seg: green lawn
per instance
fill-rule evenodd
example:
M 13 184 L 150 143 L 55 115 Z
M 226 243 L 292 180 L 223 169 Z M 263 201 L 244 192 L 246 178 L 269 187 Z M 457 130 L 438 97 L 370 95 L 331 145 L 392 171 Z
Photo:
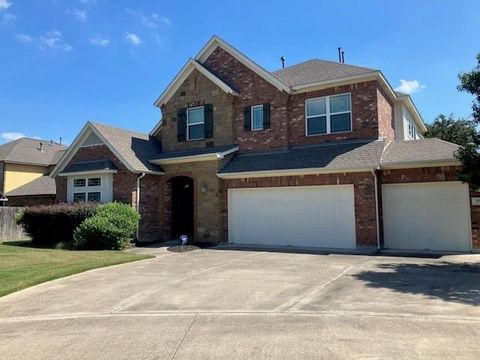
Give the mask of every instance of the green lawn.
M 78 273 L 91 269 L 135 261 L 152 257 L 147 255 L 140 255 L 118 251 L 79 251 L 55 249 L 41 249 L 28 247 L 29 241 L 22 242 L 8 242 L 0 243 L 0 296 L 1 296 L 44 282 Z

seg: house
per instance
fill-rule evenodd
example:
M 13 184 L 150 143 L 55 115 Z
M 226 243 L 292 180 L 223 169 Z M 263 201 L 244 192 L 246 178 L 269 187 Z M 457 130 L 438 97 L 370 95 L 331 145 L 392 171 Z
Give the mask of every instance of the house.
M 320 60 L 312 60 L 273 72 L 265 70 L 220 38 L 214 36 L 195 57 L 189 60 L 155 102 L 163 116 L 148 135 L 88 122 L 52 172 L 56 180 L 58 201 L 124 201 L 137 208 L 142 217 L 139 235 L 141 241 L 167 240 L 185 234 L 198 240 L 225 243 L 308 246 L 362 250 L 380 248 L 472 251 L 480 249 L 479 229 L 480 209 L 471 198 L 479 196 L 457 180 L 458 161 L 453 156 L 458 146 L 438 139 L 423 139 L 424 123 L 410 95 L 395 92 L 380 70 Z
M 63 153 L 66 147 L 52 141 L 48 142 L 42 140 L 26 138 L 25 137 L 0 145 L 0 193 L 1 205 L 16 206 L 27 206 L 41 204 L 52 204 L 55 200 L 55 181 L 48 175 L 55 165 Z

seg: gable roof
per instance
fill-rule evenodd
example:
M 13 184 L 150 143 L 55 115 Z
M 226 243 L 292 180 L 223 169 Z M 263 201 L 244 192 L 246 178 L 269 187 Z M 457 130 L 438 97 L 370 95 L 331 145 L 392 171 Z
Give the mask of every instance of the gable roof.
M 205 76 L 225 92 L 234 95 L 239 95 L 233 89 L 209 71 L 202 65 L 195 60 L 190 58 L 184 66 L 171 82 L 160 96 L 154 103 L 155 106 L 159 107 L 169 100 L 178 89 L 188 76 L 195 70 L 199 71 L 201 74 Z
M 203 64 L 209 56 L 213 53 L 217 47 L 221 48 L 232 56 L 241 63 L 253 71 L 267 81 L 276 87 L 280 90 L 285 92 L 290 93 L 291 90 L 288 84 L 285 83 L 277 78 L 270 72 L 266 70 L 226 42 L 217 36 L 215 34 L 207 43 L 198 53 L 194 59 Z
M 280 174 L 288 172 L 302 171 L 303 172 L 310 170 L 314 173 L 318 173 L 323 171 L 334 172 L 350 171 L 362 169 L 367 171 L 378 166 L 385 144 L 383 140 L 358 140 L 356 141 L 346 141 L 329 143 L 317 145 L 307 145 L 294 147 L 284 150 L 261 153 L 243 154 L 237 155 L 220 170 L 219 176 L 224 178 L 235 177 L 237 173 L 252 173 L 248 175 L 257 176 L 263 172 L 276 172 Z
M 370 75 L 375 74 L 378 70 L 335 62 L 316 59 L 312 59 L 304 62 L 275 71 L 272 74 L 285 83 L 292 87 L 314 83 L 341 79 L 349 77 L 370 74 Z
M 22 196 L 45 195 L 56 195 L 56 187 L 55 180 L 48 175 L 44 175 L 34 180 L 12 190 L 6 193 L 7 198 L 11 196 Z
M 64 168 L 73 157 L 80 147 L 85 139 L 89 136 L 91 132 L 98 136 L 109 149 L 131 172 L 138 173 L 163 174 L 163 170 L 159 166 L 149 163 L 150 159 L 160 152 L 160 143 L 155 139 L 144 133 L 127 130 L 96 123 L 87 122 L 86 124 L 67 151 L 53 170 L 50 176 L 55 177 Z
M 0 160 L 9 163 L 16 163 L 36 165 L 45 166 L 57 164 L 59 153 L 65 149 L 65 146 L 53 142 L 28 138 L 21 138 L 0 146 Z
M 454 156 L 455 152 L 460 148 L 460 146 L 446 141 L 435 138 L 405 141 L 392 141 L 385 150 L 381 160 L 382 167 L 396 166 L 429 163 L 447 163 L 458 164 L 459 162 Z

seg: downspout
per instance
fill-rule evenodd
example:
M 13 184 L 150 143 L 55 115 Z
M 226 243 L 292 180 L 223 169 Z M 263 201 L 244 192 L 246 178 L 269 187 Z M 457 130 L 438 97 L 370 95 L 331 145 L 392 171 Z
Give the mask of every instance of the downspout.
M 379 215 L 378 194 L 378 177 L 376 172 L 377 168 L 372 170 L 372 174 L 374 177 L 374 183 L 375 201 L 375 205 L 376 225 L 377 247 L 377 251 L 379 251 L 381 247 L 380 242 L 380 232 Z
M 137 177 L 136 182 L 136 210 L 139 215 L 140 213 L 140 181 L 146 174 L 144 173 L 142 173 Z M 136 239 L 139 240 L 139 231 L 140 223 L 136 231 Z

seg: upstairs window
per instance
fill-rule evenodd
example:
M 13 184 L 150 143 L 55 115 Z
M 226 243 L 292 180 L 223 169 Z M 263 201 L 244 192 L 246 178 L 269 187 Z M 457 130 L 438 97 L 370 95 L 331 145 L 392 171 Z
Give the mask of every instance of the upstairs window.
M 251 129 L 254 130 L 263 130 L 263 121 L 264 123 L 263 114 L 263 105 L 256 105 L 251 107 L 251 122 L 252 120 Z
M 350 94 L 342 94 L 340 95 L 336 95 L 310 99 L 306 99 L 306 132 L 308 136 L 352 131 L 351 116 L 351 103 Z
M 204 108 L 202 105 L 201 107 L 191 108 L 187 109 L 187 140 L 196 140 L 203 139 L 205 134 L 204 125 Z

